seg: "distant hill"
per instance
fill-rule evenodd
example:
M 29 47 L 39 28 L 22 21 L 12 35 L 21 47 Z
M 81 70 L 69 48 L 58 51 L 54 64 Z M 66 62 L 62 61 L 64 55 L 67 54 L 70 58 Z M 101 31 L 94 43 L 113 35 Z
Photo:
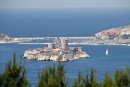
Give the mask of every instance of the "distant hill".
M 95 34 L 97 38 L 102 39 L 111 39 L 118 38 L 129 39 L 130 37 L 130 25 L 128 26 L 126 26 L 114 28 L 101 31 L 101 32 Z

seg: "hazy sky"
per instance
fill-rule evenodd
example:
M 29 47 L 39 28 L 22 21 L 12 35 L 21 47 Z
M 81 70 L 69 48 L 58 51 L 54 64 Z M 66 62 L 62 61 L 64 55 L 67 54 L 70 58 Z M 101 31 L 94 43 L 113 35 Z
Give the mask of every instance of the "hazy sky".
M 95 7 L 100 7 L 102 8 L 107 7 L 105 8 L 109 7 L 111 8 L 112 7 L 130 7 L 130 0 L 0 0 L 0 8 L 80 8 Z

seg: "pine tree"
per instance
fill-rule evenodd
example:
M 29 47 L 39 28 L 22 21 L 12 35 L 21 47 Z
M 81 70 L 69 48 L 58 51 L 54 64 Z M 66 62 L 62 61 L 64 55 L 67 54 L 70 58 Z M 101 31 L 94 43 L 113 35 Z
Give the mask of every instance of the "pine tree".
M 117 87 L 117 86 L 114 80 L 113 80 L 108 72 L 108 70 L 105 74 L 105 78 L 103 83 L 103 87 Z
M 79 72 L 78 77 L 77 79 L 76 77 L 74 84 L 72 84 L 72 87 L 130 87 L 130 68 L 127 67 L 125 70 L 117 70 L 115 73 L 115 77 L 113 80 L 112 78 L 108 72 L 105 73 L 105 78 L 103 82 L 101 83 L 99 83 L 96 79 L 96 70 L 92 68 L 89 73 L 88 70 L 85 77 L 84 77 L 81 72 Z M 26 77 L 26 71 L 22 62 L 23 61 L 18 62 L 16 59 L 16 53 L 14 53 L 13 58 L 13 60 L 6 64 L 6 68 L 4 72 L 1 74 L 0 75 L 0 87 L 30 87 L 30 85 Z M 68 82 L 68 78 L 66 81 L 64 65 L 65 64 L 59 63 L 57 68 L 54 64 L 53 67 L 48 67 L 42 70 L 43 71 L 38 73 L 39 75 L 38 87 L 69 87 Z
M 6 68 L 4 72 L 0 77 L 0 86 L 5 87 L 29 87 L 30 86 L 28 80 L 26 78 L 26 72 L 24 68 L 24 64 L 22 64 L 21 60 L 19 63 L 16 59 L 16 53 L 14 53 L 13 58 L 13 59 L 11 62 L 10 60 L 8 64 L 7 62 Z
M 67 81 L 65 77 L 65 74 L 64 65 L 60 63 L 59 62 L 57 70 L 54 64 L 53 67 L 48 67 L 50 68 L 43 69 L 41 73 L 39 73 L 39 78 L 38 87 L 67 87 Z
M 125 71 L 123 70 L 117 70 L 115 74 L 115 81 L 118 87 L 130 87 L 130 68 L 127 67 Z
M 73 87 L 101 87 L 99 83 L 97 82 L 96 77 L 96 70 L 92 68 L 90 71 L 90 73 L 89 75 L 87 70 L 86 77 L 83 77 L 82 73 L 80 71 L 78 77 L 79 78 L 75 79 L 75 83 L 74 81 Z

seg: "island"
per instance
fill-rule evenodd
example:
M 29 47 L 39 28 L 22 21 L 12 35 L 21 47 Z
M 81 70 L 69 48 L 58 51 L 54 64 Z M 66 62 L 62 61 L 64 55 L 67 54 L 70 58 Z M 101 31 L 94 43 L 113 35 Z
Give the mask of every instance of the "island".
M 70 61 L 81 58 L 86 58 L 90 56 L 86 53 L 87 52 L 82 51 L 81 47 L 69 47 L 68 45 L 68 41 L 65 39 L 57 39 L 59 40 L 53 43 L 48 44 L 48 47 L 40 48 L 26 50 L 24 54 L 24 58 L 26 58 L 30 60 L 34 60 L 47 61 L 63 61 L 67 62 L 65 61 Z

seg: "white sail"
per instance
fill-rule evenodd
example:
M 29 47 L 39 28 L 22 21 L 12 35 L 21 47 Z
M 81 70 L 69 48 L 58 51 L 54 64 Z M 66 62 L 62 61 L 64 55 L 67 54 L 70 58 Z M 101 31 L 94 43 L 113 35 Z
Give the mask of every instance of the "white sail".
M 105 53 L 106 55 L 110 54 L 108 52 L 108 48 Z

